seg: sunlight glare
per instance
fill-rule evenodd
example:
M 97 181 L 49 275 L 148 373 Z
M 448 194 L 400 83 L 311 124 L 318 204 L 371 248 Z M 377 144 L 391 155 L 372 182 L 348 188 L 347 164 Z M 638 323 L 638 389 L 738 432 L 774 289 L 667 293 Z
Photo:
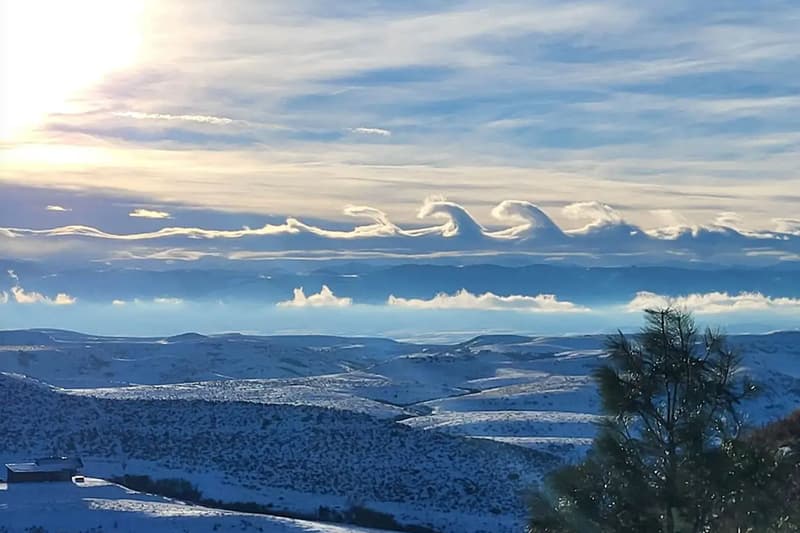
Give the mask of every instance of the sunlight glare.
M 1 0 L 3 26 L 2 61 L 2 114 L 0 118 L 0 139 L 9 140 L 38 125 L 48 114 L 63 111 L 69 100 L 77 92 L 99 81 L 108 73 L 131 64 L 135 60 L 141 39 L 139 26 L 144 0 Z

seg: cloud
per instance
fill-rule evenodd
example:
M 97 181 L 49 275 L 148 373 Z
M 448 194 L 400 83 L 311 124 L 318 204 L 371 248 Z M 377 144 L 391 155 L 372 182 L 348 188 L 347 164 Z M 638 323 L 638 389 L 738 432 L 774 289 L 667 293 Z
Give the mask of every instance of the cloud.
M 78 133 L 68 137 L 41 127 L 42 150 L 68 163 L 9 166 L 6 179 L 33 180 L 40 185 L 117 188 L 150 195 L 155 203 L 170 198 L 250 212 L 265 208 L 317 218 L 332 215 L 327 206 L 344 198 L 362 203 L 391 197 L 390 213 L 408 207 L 406 196 L 420 197 L 446 187 L 472 209 L 526 191 L 542 190 L 537 202 L 564 202 L 597 190 L 604 201 L 629 204 L 625 215 L 634 221 L 655 195 L 664 209 L 684 204 L 699 217 L 721 209 L 733 209 L 755 220 L 764 212 L 790 217 L 796 200 L 774 196 L 771 191 L 797 189 L 797 134 L 791 122 L 798 105 L 796 94 L 797 7 L 791 2 L 775 2 L 769 11 L 741 2 L 714 10 L 663 2 L 419 2 L 403 3 L 368 2 L 360 7 L 327 8 L 325 2 L 264 2 L 208 0 L 206 8 L 181 13 L 172 3 L 156 2 L 145 11 L 147 33 L 136 64 L 101 80 L 75 98 L 77 107 L 106 110 L 109 102 L 124 102 L 113 118 L 108 111 L 64 114 L 48 121 L 80 126 L 103 125 L 117 133 L 137 120 L 154 120 L 165 131 L 175 127 L 174 121 L 225 125 L 235 116 L 261 122 L 273 116 L 291 127 L 282 135 L 264 134 L 248 149 L 219 150 L 204 138 L 174 136 L 156 146 L 132 135 L 124 144 Z M 349 124 L 403 128 L 403 146 L 340 135 Z M 686 79 L 724 79 L 719 91 L 685 91 Z M 767 95 L 753 90 L 748 73 L 756 70 L 771 89 Z M 731 195 L 709 209 L 703 191 Z M 502 125 L 537 123 L 530 131 L 510 131 Z M 83 149 L 98 157 L 82 165 Z M 179 141 L 192 149 L 166 150 Z M 297 191 L 316 190 L 313 199 Z M 734 120 L 730 117 L 756 116 L 753 120 Z M 168 68 L 188 62 L 192 68 Z M 260 186 L 269 175 L 270 187 Z
M 7 304 L 9 301 L 9 295 L 8 293 L 4 291 L 0 291 L 0 304 Z
M 427 198 L 418 212 L 417 217 L 421 219 L 428 218 L 436 218 L 445 220 L 442 226 L 417 231 L 415 235 L 425 235 L 433 233 L 438 233 L 445 237 L 459 237 L 467 239 L 479 240 L 485 235 L 486 231 L 484 227 L 468 212 L 466 208 L 454 202 L 448 201 L 441 197 L 433 197 Z
M 68 212 L 73 210 L 69 209 L 59 205 L 47 205 L 46 208 L 47 211 L 56 212 Z
M 337 297 L 327 285 L 323 285 L 319 293 L 313 294 L 306 296 L 302 287 L 294 289 L 293 299 L 277 303 L 277 307 L 347 307 L 352 305 L 352 298 Z
M 402 298 L 391 295 L 386 303 L 391 306 L 418 309 L 453 309 L 476 310 L 488 310 L 499 311 L 503 310 L 537 312 L 579 312 L 586 311 L 590 309 L 565 301 L 559 301 L 555 295 L 543 294 L 532 296 L 515 295 L 501 296 L 488 292 L 478 295 L 471 293 L 465 289 L 463 289 L 451 295 L 440 293 L 430 299 L 410 299 Z
M 181 298 L 167 297 L 159 297 L 153 299 L 153 303 L 160 305 L 179 305 L 183 303 L 183 301 Z
M 719 213 L 712 224 L 723 227 L 727 227 L 737 229 L 741 226 L 742 222 L 742 217 L 735 212 L 729 211 Z
M 183 114 L 179 115 L 159 113 L 147 113 L 131 111 L 125 111 L 123 112 L 117 112 L 113 113 L 114 116 L 137 119 L 138 120 L 176 121 L 201 123 L 215 125 L 229 125 L 235 123 L 235 120 L 225 117 L 202 115 Z
M 64 293 L 58 293 L 54 299 L 48 297 L 37 292 L 29 292 L 19 286 L 11 288 L 11 294 L 16 302 L 16 303 L 25 305 L 30 304 L 43 304 L 61 306 L 72 305 L 77 302 L 76 298 Z
M 310 223 L 288 216 L 283 223 L 268 223 L 261 227 L 244 226 L 240 229 L 217 229 L 187 226 L 165 226 L 153 231 L 137 233 L 118 233 L 83 225 L 70 225 L 46 229 L 0 228 L 0 236 L 9 248 L 41 254 L 48 249 L 64 253 L 64 247 L 76 254 L 96 254 L 85 259 L 99 261 L 212 261 L 256 259 L 279 255 L 314 258 L 337 255 L 373 257 L 377 255 L 412 258 L 437 256 L 462 252 L 465 256 L 510 254 L 518 255 L 568 254 L 595 258 L 599 264 L 606 258 L 615 262 L 653 263 L 683 261 L 767 265 L 800 253 L 800 235 L 790 232 L 744 230 L 720 224 L 735 222 L 729 213 L 707 225 L 677 225 L 646 230 L 627 222 L 620 212 L 607 204 L 595 201 L 570 204 L 563 210 L 566 217 L 589 218 L 590 222 L 581 228 L 564 230 L 537 204 L 522 200 L 505 200 L 490 210 L 494 225 L 486 228 L 464 205 L 439 197 L 428 197 L 417 213 L 418 219 L 433 219 L 428 224 L 402 225 L 394 223 L 384 211 L 367 205 L 350 205 L 343 210 L 346 216 L 362 220 L 347 229 L 340 221 Z M 165 212 L 137 209 L 137 216 L 170 216 Z M 680 215 L 671 211 L 660 211 L 667 222 L 680 221 Z M 779 219 L 782 229 L 794 231 L 793 219 Z M 79 238 L 86 246 L 79 249 L 71 245 Z
M 77 299 L 65 293 L 58 293 L 54 299 L 37 292 L 28 292 L 21 286 L 19 277 L 14 270 L 7 270 L 9 276 L 14 282 L 14 286 L 10 289 L 11 295 L 16 303 L 21 304 L 43 304 L 61 306 L 72 305 L 76 303 Z M 2 303 L 7 303 L 11 297 L 4 291 L 2 294 Z
M 569 204 L 562 209 L 562 213 L 567 217 L 573 219 L 588 219 L 592 220 L 588 224 L 581 228 L 569 231 L 575 234 L 584 234 L 601 229 L 605 227 L 623 224 L 624 220 L 621 214 L 612 207 L 606 204 L 596 201 L 583 201 Z
M 752 311 L 783 311 L 800 312 L 800 299 L 783 297 L 770 297 L 757 292 L 742 292 L 736 295 L 730 295 L 726 292 L 714 292 L 673 297 L 666 296 L 646 291 L 638 292 L 634 299 L 627 304 L 626 309 L 630 312 L 638 312 L 644 309 L 670 307 L 685 308 L 698 314 L 709 314 Z
M 387 137 L 391 136 L 392 132 L 389 130 L 380 128 L 358 127 L 349 129 L 350 132 L 359 134 L 380 136 Z
M 166 219 L 171 218 L 170 213 L 162 211 L 151 210 L 139 208 L 129 213 L 129 217 L 139 218 L 158 219 Z
M 528 201 L 512 200 L 506 200 L 496 206 L 491 213 L 494 218 L 502 222 L 517 222 L 521 224 L 493 234 L 499 236 L 537 238 L 552 241 L 561 241 L 565 235 L 559 226 L 538 206 Z
M 780 233 L 785 233 L 797 236 L 800 236 L 800 219 L 796 218 L 776 218 L 772 220 L 776 225 L 776 230 Z
M 143 300 L 135 297 L 133 300 L 129 301 L 121 299 L 115 299 L 110 303 L 116 307 L 124 307 L 132 303 L 134 305 L 152 304 L 159 305 L 180 305 L 184 303 L 184 300 L 180 298 L 168 297 L 158 297 L 151 300 Z

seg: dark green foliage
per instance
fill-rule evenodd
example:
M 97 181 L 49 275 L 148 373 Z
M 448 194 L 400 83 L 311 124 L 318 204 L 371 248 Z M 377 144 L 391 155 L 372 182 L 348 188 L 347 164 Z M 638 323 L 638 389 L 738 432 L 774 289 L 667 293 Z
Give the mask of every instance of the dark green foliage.
M 766 447 L 758 447 L 742 438 L 743 427 L 739 414 L 739 404 L 757 391 L 739 370 L 739 356 L 727 347 L 723 335 L 711 330 L 699 335 L 690 314 L 672 309 L 646 310 L 646 326 L 634 340 L 620 333 L 607 341 L 608 364 L 595 371 L 605 416 L 591 451 L 582 463 L 562 468 L 549 476 L 543 488 L 532 497 L 530 531 L 544 533 L 643 532 L 767 531 L 781 520 L 782 513 L 767 494 L 778 473 L 788 462 L 786 455 Z

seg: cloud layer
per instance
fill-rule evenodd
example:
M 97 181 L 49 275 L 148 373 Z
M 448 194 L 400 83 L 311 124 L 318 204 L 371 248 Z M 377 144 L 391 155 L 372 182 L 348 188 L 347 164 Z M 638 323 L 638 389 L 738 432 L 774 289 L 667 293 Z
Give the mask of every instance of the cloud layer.
M 436 309 L 501 311 L 505 310 L 518 311 L 555 313 L 560 312 L 575 312 L 588 311 L 589 309 L 572 303 L 558 300 L 555 295 L 545 294 L 533 296 L 514 295 L 506 296 L 499 296 L 490 292 L 479 294 L 473 294 L 463 289 L 451 295 L 440 293 L 430 299 L 407 299 L 391 295 L 386 304 L 390 306 L 417 309 Z
M 800 317 L 800 299 L 781 297 L 769 297 L 757 292 L 743 292 L 735 295 L 731 295 L 725 292 L 715 292 L 700 294 L 692 294 L 676 297 L 669 297 L 649 292 L 639 292 L 636 296 L 627 306 L 627 311 L 638 312 L 644 309 L 653 308 L 673 307 L 684 308 L 698 314 L 715 314 L 735 312 L 744 312 L 765 311 L 797 313 Z
M 308 258 L 396 258 L 483 256 L 517 255 L 565 260 L 578 257 L 601 264 L 677 263 L 758 264 L 794 262 L 800 253 L 800 238 L 790 220 L 777 219 L 775 229 L 746 229 L 741 227 L 735 214 L 725 213 L 706 226 L 681 223 L 679 217 L 671 216 L 672 225 L 646 229 L 629 223 L 620 211 L 600 202 L 583 202 L 566 205 L 561 211 L 585 224 L 576 228 L 562 228 L 539 206 L 524 200 L 506 200 L 491 209 L 492 225 L 482 224 L 465 206 L 440 198 L 428 198 L 418 210 L 419 225 L 402 225 L 394 223 L 386 212 L 370 206 L 349 206 L 343 211 L 347 217 L 367 220 L 349 228 L 338 222 L 311 224 L 290 216 L 281 223 L 267 223 L 260 227 L 243 226 L 239 229 L 216 229 L 186 226 L 167 226 L 141 233 L 113 232 L 90 226 L 73 225 L 44 229 L 0 227 L 0 242 L 9 250 L 26 250 L 46 257 L 49 249 L 64 259 L 71 254 L 82 254 L 84 260 L 145 261 L 253 260 L 285 257 Z M 151 219 L 153 223 L 170 217 L 169 212 L 137 209 L 129 215 Z M 65 245 L 80 242 L 80 246 L 72 248 Z

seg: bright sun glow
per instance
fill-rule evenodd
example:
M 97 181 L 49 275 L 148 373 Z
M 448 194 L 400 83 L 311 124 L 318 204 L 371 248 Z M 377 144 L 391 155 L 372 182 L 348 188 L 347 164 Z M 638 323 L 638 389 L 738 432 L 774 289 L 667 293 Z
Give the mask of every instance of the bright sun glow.
M 65 111 L 70 98 L 77 92 L 101 80 L 105 74 L 130 64 L 135 59 L 140 40 L 139 22 L 144 0 L 0 0 L 3 29 L 2 58 L 2 114 L 0 118 L 0 138 L 6 140 L 16 137 L 41 122 L 47 114 Z

